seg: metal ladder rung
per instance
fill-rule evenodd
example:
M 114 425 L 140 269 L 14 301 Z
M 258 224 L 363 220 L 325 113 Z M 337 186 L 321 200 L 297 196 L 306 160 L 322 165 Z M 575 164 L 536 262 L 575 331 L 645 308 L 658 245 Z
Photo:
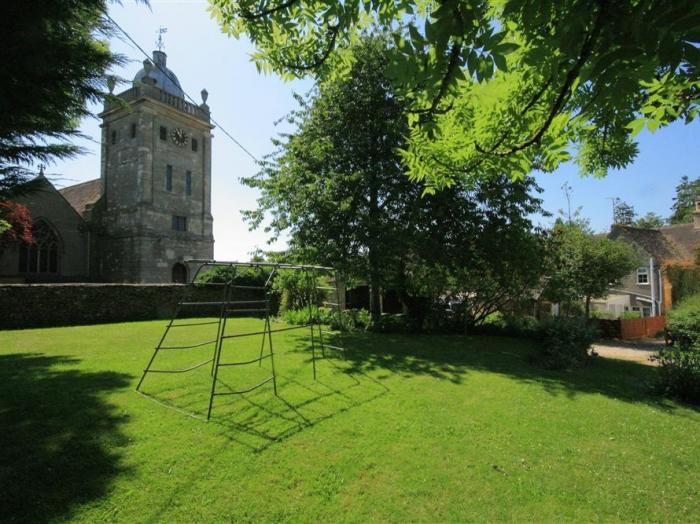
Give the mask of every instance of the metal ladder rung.
M 269 310 L 264 308 L 265 309 L 227 309 L 226 312 L 229 313 L 236 313 L 257 312 L 266 312 Z
M 336 346 L 323 343 L 320 343 L 321 346 L 326 347 L 337 350 L 342 351 L 346 351 L 346 349 L 341 347 Z
M 316 289 L 327 290 L 332 290 L 336 291 L 338 289 L 334 287 L 321 286 L 317 286 Z
M 230 288 L 237 289 L 248 289 L 261 290 L 265 290 L 268 289 L 264 286 L 256 286 L 236 285 L 230 285 Z
M 175 324 L 170 325 L 170 328 L 183 327 L 193 326 L 200 325 L 205 325 L 218 324 L 219 322 L 217 319 L 216 321 L 198 322 L 193 323 Z
M 243 394 L 249 392 L 273 380 L 275 376 L 272 376 L 260 383 L 247 389 L 243 390 L 227 392 L 216 392 L 211 396 L 221 396 L 226 395 Z
M 205 365 L 213 361 L 213 358 L 188 368 L 176 370 L 159 370 L 149 369 L 144 371 L 148 373 L 181 373 L 193 370 L 197 368 Z
M 181 302 L 177 304 L 180 306 L 208 306 L 223 305 L 228 303 L 229 302 L 217 301 L 215 302 Z
M 244 365 L 253 363 L 258 362 L 270 357 L 272 356 L 268 353 L 261 357 L 257 358 L 247 361 L 238 362 L 224 363 L 219 363 L 218 366 L 233 366 Z
M 339 303 L 329 302 L 324 302 L 326 301 L 322 302 L 325 305 L 336 306 L 340 306 L 340 304 Z
M 204 342 L 193 345 L 185 346 L 161 346 L 155 349 L 164 350 L 190 349 L 196 348 L 211 344 L 217 342 L 217 338 L 209 341 Z
M 264 304 L 268 302 L 267 300 L 244 300 L 242 301 L 231 301 L 227 303 L 229 304 Z

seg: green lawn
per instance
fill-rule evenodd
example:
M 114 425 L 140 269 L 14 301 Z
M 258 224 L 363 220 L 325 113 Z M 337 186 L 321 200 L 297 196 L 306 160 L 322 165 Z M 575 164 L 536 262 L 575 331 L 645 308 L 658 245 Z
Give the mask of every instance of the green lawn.
M 430 336 L 356 335 L 346 344 L 354 350 L 349 361 L 330 357 L 318 364 L 318 380 L 314 381 L 304 332 L 279 333 L 274 338 L 280 398 L 273 396 L 271 384 L 245 395 L 217 397 L 210 423 L 192 418 L 133 392 L 141 372 L 165 325 L 164 321 L 0 332 L 0 521 L 242 522 L 247 521 L 402 521 L 589 520 L 700 521 L 700 412 L 647 394 L 654 369 L 637 363 L 601 359 L 587 369 L 569 373 L 547 372 L 527 363 L 532 348 L 526 342 L 505 338 Z M 183 375 L 148 375 L 144 389 L 165 404 L 200 415 L 206 412 L 210 383 L 208 365 Z M 264 378 L 268 370 L 249 366 L 221 370 L 221 388 L 240 389 Z M 258 352 L 260 339 L 237 339 L 224 349 L 223 360 L 244 360 Z M 185 354 L 171 352 L 157 362 L 160 367 L 175 367 L 208 359 L 208 347 Z M 180 334 L 182 342 L 206 339 L 206 325 Z M 231 330 L 257 329 L 258 320 L 233 321 Z

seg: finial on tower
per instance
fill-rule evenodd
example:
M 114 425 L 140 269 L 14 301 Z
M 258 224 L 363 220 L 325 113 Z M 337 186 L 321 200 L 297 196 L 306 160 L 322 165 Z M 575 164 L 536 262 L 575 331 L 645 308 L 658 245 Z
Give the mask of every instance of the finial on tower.
M 158 38 L 156 42 L 156 46 L 157 50 L 162 51 L 164 48 L 164 43 L 162 35 L 166 33 L 167 33 L 167 28 L 160 26 L 157 32 L 158 36 Z

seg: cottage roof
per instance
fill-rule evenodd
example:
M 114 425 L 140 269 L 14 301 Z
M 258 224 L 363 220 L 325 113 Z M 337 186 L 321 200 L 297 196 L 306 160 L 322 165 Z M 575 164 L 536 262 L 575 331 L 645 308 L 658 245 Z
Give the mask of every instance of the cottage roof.
M 80 215 L 84 217 L 86 210 L 88 206 L 95 203 L 100 197 L 102 193 L 102 186 L 100 178 L 63 188 L 59 190 L 62 195 Z
M 623 238 L 637 245 L 657 260 L 665 262 L 686 260 L 694 258 L 695 251 L 700 245 L 700 229 L 695 228 L 693 223 L 663 227 L 658 229 L 649 229 L 617 224 L 612 227 L 609 237 L 613 239 Z

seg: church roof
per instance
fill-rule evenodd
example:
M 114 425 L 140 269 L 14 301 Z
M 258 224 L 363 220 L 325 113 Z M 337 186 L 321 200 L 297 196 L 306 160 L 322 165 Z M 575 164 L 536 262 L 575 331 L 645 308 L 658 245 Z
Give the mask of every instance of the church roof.
M 147 79 L 151 81 L 157 87 L 167 92 L 180 98 L 184 98 L 184 93 L 176 76 L 166 65 L 167 55 L 161 51 L 153 51 L 153 57 L 152 62 L 146 61 L 143 68 L 134 76 L 134 83 L 143 82 Z
M 84 216 L 87 206 L 95 203 L 100 198 L 102 191 L 101 179 L 95 179 L 89 181 L 66 187 L 59 190 L 62 195 L 81 216 Z

